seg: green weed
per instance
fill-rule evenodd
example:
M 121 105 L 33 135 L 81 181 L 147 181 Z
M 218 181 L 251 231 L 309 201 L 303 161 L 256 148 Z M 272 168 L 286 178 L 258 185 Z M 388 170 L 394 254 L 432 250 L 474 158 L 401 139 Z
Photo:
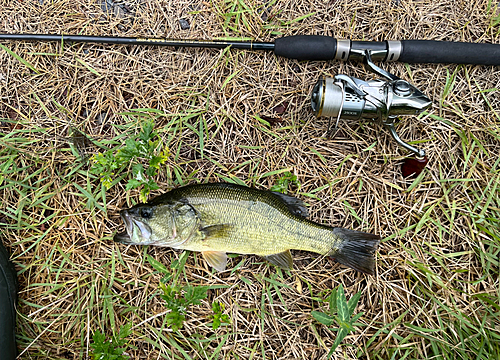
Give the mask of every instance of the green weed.
M 90 345 L 93 350 L 91 354 L 91 357 L 96 360 L 125 360 L 129 357 L 123 355 L 127 348 L 127 342 L 126 338 L 132 333 L 131 328 L 131 324 L 127 324 L 121 328 L 118 335 L 107 340 L 105 335 L 98 330 L 94 333 L 93 338 L 93 343 Z
M 350 300 L 347 302 L 342 284 L 340 284 L 338 288 L 333 290 L 329 298 L 329 302 L 330 308 L 328 313 L 324 313 L 319 311 L 312 311 L 311 314 L 317 321 L 326 326 L 330 326 L 336 323 L 340 327 L 330 329 L 337 332 L 337 336 L 333 345 L 328 354 L 328 359 L 330 359 L 334 351 L 346 336 L 351 332 L 355 330 L 354 326 L 356 322 L 364 313 L 360 313 L 353 316 L 354 311 L 361 295 L 361 291 L 352 296 Z
M 163 275 L 163 277 L 160 281 L 165 284 L 166 283 L 171 280 L 173 276 L 168 270 L 165 265 L 164 265 L 160 262 L 156 260 L 152 257 L 150 255 L 146 255 L 147 260 L 151 266 L 161 274 Z
M 297 176 L 287 171 L 279 178 L 276 184 L 272 186 L 270 190 L 273 191 L 282 193 L 286 194 L 289 190 L 289 186 L 294 186 L 298 188 L 300 188 L 300 184 L 297 179 Z
M 187 285 L 182 287 L 175 285 L 166 285 L 160 282 L 160 287 L 163 292 L 161 298 L 165 300 L 167 308 L 168 308 L 172 311 L 166 315 L 167 325 L 172 328 L 172 330 L 176 331 L 181 329 L 185 320 L 185 315 L 187 310 L 190 305 L 197 305 L 201 304 L 201 300 L 207 297 L 208 286 L 195 286 Z
M 185 319 L 185 315 L 187 310 L 190 305 L 198 305 L 202 303 L 199 301 L 207 297 L 208 286 L 194 286 L 188 285 L 180 287 L 176 284 L 189 252 L 184 252 L 179 260 L 173 261 L 172 266 L 173 274 L 168 270 L 166 266 L 156 260 L 149 255 L 146 255 L 146 259 L 155 270 L 163 276 L 160 282 L 160 288 L 163 293 L 161 296 L 165 301 L 168 308 L 172 311 L 166 315 L 167 325 L 175 331 L 182 329 Z M 212 327 L 214 331 L 222 325 L 226 325 L 230 323 L 230 319 L 228 315 L 223 313 L 225 309 L 224 304 L 217 302 L 213 302 L 212 307 L 213 315 L 211 315 L 212 321 Z M 172 280 L 173 285 L 165 285 Z
M 90 170 L 91 173 L 99 176 L 104 186 L 108 189 L 112 187 L 114 176 L 126 168 L 131 168 L 131 176 L 128 180 L 126 188 L 128 190 L 134 189 L 142 187 L 140 194 L 141 201 L 146 202 L 149 194 L 151 190 L 155 190 L 159 188 L 154 179 L 158 172 L 160 166 L 168 160 L 169 154 L 168 149 L 162 150 L 162 144 L 158 136 L 157 132 L 153 130 L 154 126 L 154 121 L 149 120 L 144 122 L 141 130 L 137 137 L 126 139 L 125 146 L 117 149 L 108 150 L 93 156 L 92 160 L 93 164 Z M 144 161 L 147 165 L 145 168 Z
M 215 330 L 219 328 L 222 324 L 226 324 L 225 325 L 230 323 L 230 319 L 228 315 L 227 314 L 223 314 L 223 312 L 225 308 L 224 304 L 219 302 L 213 302 L 212 305 L 212 311 L 214 312 L 213 317 L 213 321 L 212 326 L 213 330 Z

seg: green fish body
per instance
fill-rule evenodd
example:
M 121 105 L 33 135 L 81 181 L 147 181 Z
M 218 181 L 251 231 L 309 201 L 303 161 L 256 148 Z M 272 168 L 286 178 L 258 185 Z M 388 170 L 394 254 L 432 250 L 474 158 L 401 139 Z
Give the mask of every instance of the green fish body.
M 126 226 L 126 232 L 115 235 L 115 240 L 126 244 L 163 246 L 201 252 L 209 264 L 221 272 L 225 269 L 227 261 L 227 253 L 254 254 L 261 256 L 276 265 L 286 268 L 292 268 L 292 258 L 289 250 L 303 250 L 334 257 L 337 261 L 365 273 L 374 274 L 374 255 L 380 239 L 377 235 L 340 228 L 335 228 L 315 223 L 307 219 L 308 214 L 303 202 L 294 197 L 274 192 L 225 183 L 210 183 L 177 188 L 158 197 L 146 204 L 139 204 L 127 210 L 122 210 L 120 214 Z

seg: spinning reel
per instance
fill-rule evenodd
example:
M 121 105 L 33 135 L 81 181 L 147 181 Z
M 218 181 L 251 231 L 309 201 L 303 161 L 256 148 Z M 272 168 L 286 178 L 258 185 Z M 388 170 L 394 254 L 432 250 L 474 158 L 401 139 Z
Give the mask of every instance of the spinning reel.
M 372 56 L 376 56 L 378 52 L 368 50 L 360 51 L 351 49 L 364 59 L 365 65 L 373 72 L 384 79 L 379 79 L 364 81 L 357 78 L 341 74 L 334 77 L 321 77 L 315 85 L 312 92 L 311 99 L 312 108 L 317 117 L 325 116 L 330 117 L 327 133 L 332 134 L 338 126 L 339 120 L 358 120 L 365 119 L 379 122 L 387 128 L 394 139 L 397 143 L 414 154 L 419 159 L 425 158 L 425 150 L 417 148 L 403 141 L 396 132 L 394 124 L 396 119 L 400 116 L 417 115 L 432 105 L 430 99 L 410 83 L 376 66 L 372 61 Z M 331 118 L 336 118 L 335 127 L 331 127 Z

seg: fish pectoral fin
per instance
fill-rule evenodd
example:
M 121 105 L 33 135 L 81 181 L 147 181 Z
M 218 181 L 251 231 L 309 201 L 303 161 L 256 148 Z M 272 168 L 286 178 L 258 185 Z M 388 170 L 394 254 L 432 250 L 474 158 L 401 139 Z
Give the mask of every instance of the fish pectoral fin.
M 285 269 L 292 269 L 293 265 L 293 260 L 291 255 L 290 250 L 286 250 L 286 251 L 276 254 L 265 256 L 262 257 L 274 265 L 275 265 Z
M 306 218 L 309 216 L 308 209 L 306 208 L 306 204 L 301 200 L 295 197 L 281 193 L 273 191 L 272 190 L 272 194 L 273 194 L 279 198 L 287 207 L 289 211 L 295 215 L 300 216 Z
M 216 225 L 212 225 L 204 227 L 203 227 L 199 230 L 204 234 L 206 238 L 211 237 L 223 237 L 227 236 L 231 228 L 231 225 L 225 224 L 218 224 Z
M 211 266 L 220 272 L 225 270 L 227 263 L 227 256 L 225 252 L 215 251 L 203 251 L 202 254 L 205 259 L 208 263 Z

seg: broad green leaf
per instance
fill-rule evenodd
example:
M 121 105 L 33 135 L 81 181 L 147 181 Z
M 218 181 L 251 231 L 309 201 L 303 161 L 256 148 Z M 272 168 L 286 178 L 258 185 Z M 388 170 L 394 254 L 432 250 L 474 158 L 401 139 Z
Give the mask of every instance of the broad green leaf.
M 129 336 L 132 332 L 131 328 L 132 324 L 130 323 L 129 323 L 120 328 L 119 334 L 119 338 L 122 339 L 123 339 Z
M 331 293 L 329 298 L 330 314 L 338 313 L 337 312 L 337 289 L 333 289 Z
M 336 349 L 347 335 L 348 335 L 349 331 L 343 328 L 340 328 L 337 335 L 334 343 L 328 354 L 327 359 L 330 359 Z
M 349 310 L 347 302 L 342 284 L 340 284 L 337 290 L 337 310 L 339 319 L 343 322 L 347 322 L 350 318 Z
M 335 319 L 337 322 L 340 328 L 344 329 L 348 331 L 355 331 L 355 329 L 352 325 L 350 321 L 343 321 L 341 320 L 337 317 L 335 317 Z
M 361 292 L 359 292 L 352 296 L 348 302 L 348 306 L 349 318 L 351 317 L 354 311 L 361 296 Z
M 312 311 L 311 313 L 314 318 L 323 325 L 330 326 L 334 323 L 334 318 L 328 315 L 318 311 Z
M 359 320 L 359 318 L 363 315 L 365 314 L 362 312 L 361 312 L 357 314 L 351 318 L 350 323 L 354 325 L 357 320 Z
M 140 186 L 141 184 L 141 182 L 135 179 L 131 179 L 127 182 L 126 189 L 127 191 L 133 189 L 134 189 Z

